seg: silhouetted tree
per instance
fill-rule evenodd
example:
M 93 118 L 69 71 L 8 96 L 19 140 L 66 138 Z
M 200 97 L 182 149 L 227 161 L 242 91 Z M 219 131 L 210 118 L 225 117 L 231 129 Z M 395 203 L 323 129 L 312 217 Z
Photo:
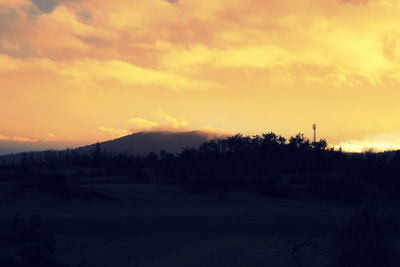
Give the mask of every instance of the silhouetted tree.
M 15 252 L 17 258 L 13 259 L 0 258 L 0 266 L 9 267 L 62 267 L 64 266 L 57 261 L 55 257 L 55 244 L 49 232 L 42 227 L 42 220 L 40 216 L 35 214 L 30 217 L 28 222 L 21 218 L 21 214 L 17 213 L 10 224 L 11 229 L 14 233 L 18 244 L 18 247 Z

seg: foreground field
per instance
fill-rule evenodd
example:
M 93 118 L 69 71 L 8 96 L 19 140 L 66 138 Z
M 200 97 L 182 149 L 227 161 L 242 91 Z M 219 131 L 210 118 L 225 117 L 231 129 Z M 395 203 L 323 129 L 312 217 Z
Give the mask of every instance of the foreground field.
M 0 225 L 1 241 L 0 250 L 1 256 L 10 256 L 13 250 L 13 244 L 8 225 L 17 211 L 26 215 L 41 214 L 45 227 L 52 232 L 57 243 L 57 258 L 64 263 L 77 265 L 83 258 L 87 267 L 129 266 L 154 267 L 183 266 L 187 267 L 208 266 L 297 266 L 293 260 L 290 251 L 293 240 L 311 239 L 310 245 L 305 248 L 298 254 L 305 266 L 327 266 L 332 252 L 331 246 L 333 239 L 340 228 L 359 206 L 323 202 L 310 199 L 294 200 L 285 200 L 259 196 L 253 193 L 241 192 L 229 193 L 222 199 L 215 196 L 194 196 L 183 192 L 176 186 L 148 185 L 83 185 L 75 187 L 76 192 L 86 192 L 86 197 L 70 198 L 48 195 L 36 191 L 28 192 L 23 195 L 12 195 L 6 194 L 12 185 L 1 182 Z

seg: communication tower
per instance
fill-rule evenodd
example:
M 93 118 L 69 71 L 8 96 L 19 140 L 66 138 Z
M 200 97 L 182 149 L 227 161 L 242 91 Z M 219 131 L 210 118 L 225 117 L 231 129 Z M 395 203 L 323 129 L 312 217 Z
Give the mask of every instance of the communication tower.
M 314 123 L 313 126 L 314 136 L 313 140 L 315 144 L 317 140 L 316 132 L 317 126 L 317 125 Z

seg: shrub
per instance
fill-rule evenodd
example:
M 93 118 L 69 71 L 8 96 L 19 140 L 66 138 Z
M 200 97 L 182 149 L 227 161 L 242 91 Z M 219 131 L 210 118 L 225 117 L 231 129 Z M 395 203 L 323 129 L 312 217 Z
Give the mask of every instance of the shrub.
M 0 266 L 5 267 L 62 267 L 64 266 L 57 261 L 55 257 L 55 244 L 50 234 L 42 226 L 42 218 L 38 215 L 32 215 L 27 222 L 17 213 L 14 217 L 13 221 L 9 224 L 15 236 L 18 246 L 15 252 L 16 258 L 14 259 L 0 258 Z
M 359 183 L 355 180 L 350 178 L 342 177 L 338 178 L 324 177 L 317 178 L 311 177 L 309 181 L 311 182 L 307 185 L 304 192 L 310 196 L 321 199 L 326 200 L 336 201 L 346 203 L 357 203 L 361 202 L 363 192 L 361 187 Z
M 335 256 L 332 266 L 349 267 L 359 266 L 366 267 L 389 267 L 400 266 L 399 255 L 395 240 L 399 229 L 392 217 L 381 214 L 374 203 L 360 212 L 356 213 L 342 230 L 339 235 L 335 243 Z

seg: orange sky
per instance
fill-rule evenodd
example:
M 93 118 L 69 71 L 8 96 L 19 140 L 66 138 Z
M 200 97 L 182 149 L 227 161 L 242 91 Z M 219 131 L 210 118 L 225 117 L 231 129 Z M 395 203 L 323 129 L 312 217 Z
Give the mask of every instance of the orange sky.
M 347 150 L 360 151 L 366 146 L 381 149 L 400 148 L 400 1 L 396 0 L 217 0 L 120 0 L 106 1 L 84 0 L 0 0 L 0 146 L 8 147 L 13 145 L 46 148 L 71 146 L 105 140 L 142 130 L 167 129 L 212 129 L 220 131 L 250 134 L 272 131 L 287 136 L 302 132 L 311 138 L 313 122 L 318 123 L 318 135 L 327 139 L 331 145 L 340 145 Z

